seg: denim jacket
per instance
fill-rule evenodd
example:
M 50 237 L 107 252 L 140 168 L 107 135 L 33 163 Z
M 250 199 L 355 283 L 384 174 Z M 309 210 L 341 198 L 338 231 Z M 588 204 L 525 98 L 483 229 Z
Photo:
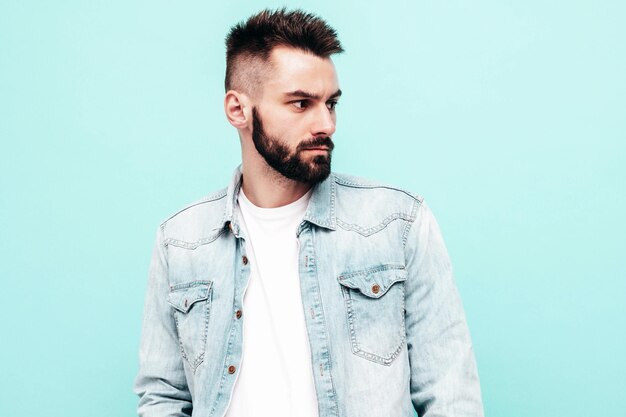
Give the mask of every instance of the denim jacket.
M 332 173 L 326 180 L 314 187 L 304 219 L 295 233 L 299 242 L 299 276 L 320 417 L 412 417 L 414 408 L 420 416 L 483 416 L 477 368 L 463 309 L 454 281 L 450 261 L 435 219 L 421 197 L 403 190 L 353 177 Z M 234 209 L 241 184 L 241 172 L 238 168 L 229 186 L 181 210 L 160 225 L 150 267 L 140 348 L 140 369 L 134 386 L 139 399 L 138 414 L 153 417 L 182 416 L 223 417 L 227 410 L 242 358 L 242 327 L 246 314 L 242 299 L 252 269 L 245 252 L 245 239 Z

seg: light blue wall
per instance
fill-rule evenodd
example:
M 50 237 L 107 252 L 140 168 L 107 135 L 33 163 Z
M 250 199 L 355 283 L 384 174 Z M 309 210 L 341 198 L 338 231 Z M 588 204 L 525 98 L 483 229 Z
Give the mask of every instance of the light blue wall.
M 336 59 L 342 91 L 334 164 L 335 170 L 375 178 L 409 188 L 424 195 L 437 216 L 449 247 L 473 336 L 488 416 L 626 416 L 626 269 L 625 265 L 626 207 L 626 4 L 622 1 L 464 1 L 325 1 L 296 3 L 325 17 L 339 32 L 347 52 Z M 0 12 L 0 416 L 133 416 L 136 400 L 131 390 L 137 367 L 137 351 L 147 267 L 156 227 L 164 217 L 184 204 L 226 184 L 239 159 L 238 137 L 222 116 L 223 40 L 230 25 L 264 6 L 280 6 L 278 2 L 152 1 L 3 1 Z

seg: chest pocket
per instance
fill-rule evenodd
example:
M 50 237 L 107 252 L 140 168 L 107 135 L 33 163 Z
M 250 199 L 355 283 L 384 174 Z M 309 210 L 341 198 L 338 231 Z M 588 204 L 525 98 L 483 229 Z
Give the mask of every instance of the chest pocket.
M 352 351 L 356 355 L 384 365 L 390 365 L 401 350 L 406 337 L 404 321 L 404 282 L 407 276 L 406 271 L 403 266 L 393 265 L 382 265 L 376 267 L 358 271 L 345 272 L 338 277 L 344 299 Z
M 202 363 L 205 354 L 211 301 L 212 281 L 194 281 L 187 283 L 179 284 L 171 287 L 168 296 L 167 301 L 173 308 L 173 312 L 177 327 L 180 346 L 183 358 L 185 358 L 194 370 Z

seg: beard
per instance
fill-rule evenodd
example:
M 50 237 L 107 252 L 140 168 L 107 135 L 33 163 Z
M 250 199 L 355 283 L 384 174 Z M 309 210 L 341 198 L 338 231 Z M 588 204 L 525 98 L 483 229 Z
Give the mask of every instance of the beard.
M 290 152 L 288 146 L 278 138 L 266 134 L 263 128 L 263 124 L 255 106 L 252 110 L 253 124 L 252 139 L 256 149 L 270 167 L 288 179 L 311 185 L 324 181 L 330 175 L 331 163 L 331 155 L 334 145 L 330 137 L 317 137 L 300 142 L 294 152 Z M 306 149 L 315 148 L 322 146 L 328 147 L 328 154 L 318 155 L 307 159 L 303 158 L 303 154 Z

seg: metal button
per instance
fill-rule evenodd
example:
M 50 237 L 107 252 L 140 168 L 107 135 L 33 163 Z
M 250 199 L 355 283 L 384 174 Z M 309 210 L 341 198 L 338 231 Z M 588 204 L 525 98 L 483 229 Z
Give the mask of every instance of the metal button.
M 372 291 L 374 294 L 378 294 L 380 291 L 380 286 L 378 284 L 374 284 L 372 287 Z
M 236 367 L 232 365 L 228 367 L 228 370 L 229 374 L 234 374 L 236 370 Z
M 245 256 L 243 256 L 242 259 L 243 264 L 246 265 L 248 264 L 248 258 Z
M 242 315 L 242 311 L 241 310 L 237 310 L 236 313 L 236 318 L 239 319 L 240 319 Z

